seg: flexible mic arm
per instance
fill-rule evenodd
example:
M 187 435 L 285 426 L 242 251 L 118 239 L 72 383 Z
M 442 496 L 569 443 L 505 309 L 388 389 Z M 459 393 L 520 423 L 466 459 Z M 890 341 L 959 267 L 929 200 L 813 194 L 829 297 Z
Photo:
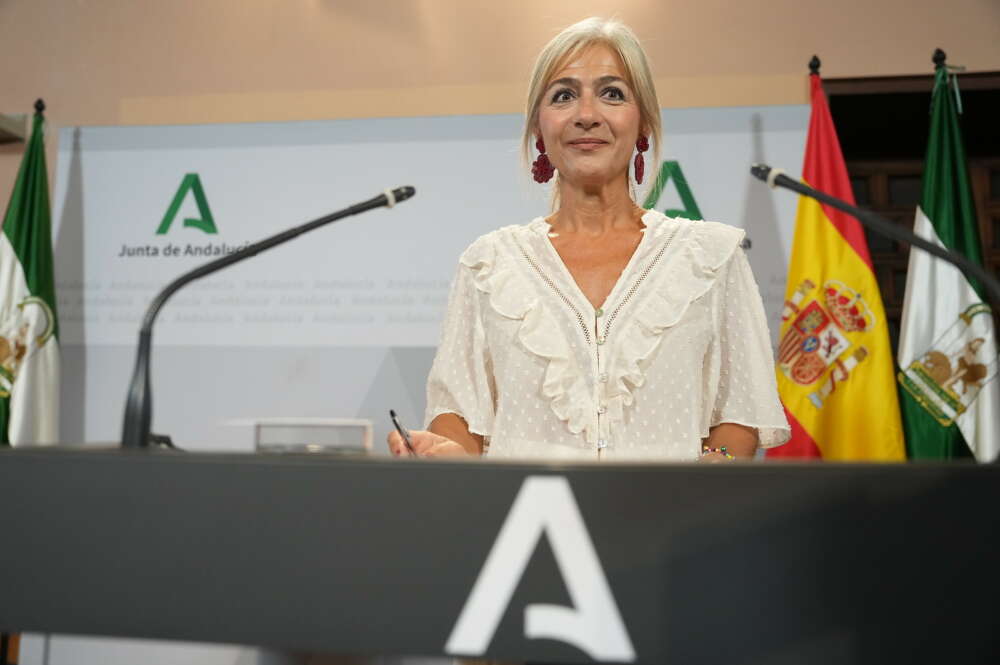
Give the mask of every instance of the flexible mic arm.
M 944 248 L 929 241 L 870 211 L 863 210 L 834 197 L 812 188 L 801 182 L 789 177 L 780 169 L 774 169 L 764 164 L 753 164 L 750 170 L 752 175 L 768 184 L 773 189 L 780 186 L 825 203 L 856 218 L 865 226 L 886 237 L 921 249 L 955 266 L 969 278 L 980 282 L 985 288 L 992 307 L 996 310 L 1000 304 L 1000 283 L 980 266 L 959 253 Z
M 135 365 L 126 401 L 121 447 L 126 448 L 145 448 L 149 446 L 152 411 L 150 383 L 150 365 L 152 326 L 160 310 L 169 298 L 184 285 L 288 241 L 302 234 L 343 218 L 381 207 L 390 207 L 413 196 L 416 190 L 411 186 L 404 186 L 384 193 L 369 200 L 282 232 L 200 266 L 182 275 L 166 286 L 151 302 L 145 314 L 139 334 L 139 341 Z

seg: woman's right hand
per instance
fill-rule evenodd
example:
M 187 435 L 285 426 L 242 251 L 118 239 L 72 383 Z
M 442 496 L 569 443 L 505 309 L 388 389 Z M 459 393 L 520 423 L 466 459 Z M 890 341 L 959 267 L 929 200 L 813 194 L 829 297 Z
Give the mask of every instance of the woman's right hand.
M 417 430 L 409 431 L 411 441 L 416 457 L 468 457 L 469 453 L 457 442 L 429 431 Z M 392 455 L 405 457 L 410 455 L 400 434 L 395 431 L 391 431 L 386 439 Z

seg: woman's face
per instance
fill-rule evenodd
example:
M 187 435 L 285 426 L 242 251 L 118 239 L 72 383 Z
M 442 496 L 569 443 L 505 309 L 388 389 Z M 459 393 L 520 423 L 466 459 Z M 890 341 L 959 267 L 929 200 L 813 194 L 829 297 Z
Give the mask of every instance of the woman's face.
M 551 161 L 565 181 L 581 185 L 603 185 L 623 176 L 628 167 L 640 129 L 640 112 L 633 91 L 626 81 L 624 67 L 617 53 L 602 43 L 585 48 L 554 74 L 544 94 L 538 115 L 538 127 Z

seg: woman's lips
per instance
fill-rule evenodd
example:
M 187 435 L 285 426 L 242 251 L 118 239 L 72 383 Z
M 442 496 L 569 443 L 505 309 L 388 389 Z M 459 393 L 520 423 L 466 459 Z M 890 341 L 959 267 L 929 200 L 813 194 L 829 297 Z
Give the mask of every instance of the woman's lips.
M 607 145 L 606 141 L 595 139 L 580 139 L 569 142 L 569 145 L 582 150 L 594 150 L 600 147 Z

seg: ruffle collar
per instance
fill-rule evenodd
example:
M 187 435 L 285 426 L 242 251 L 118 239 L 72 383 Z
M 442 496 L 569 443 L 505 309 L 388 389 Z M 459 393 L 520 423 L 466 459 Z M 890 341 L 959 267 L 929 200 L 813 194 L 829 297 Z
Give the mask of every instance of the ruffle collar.
M 525 227 L 506 227 L 480 238 L 463 253 L 460 262 L 473 270 L 475 288 L 488 296 L 490 308 L 502 317 L 522 321 L 516 333 L 519 341 L 529 352 L 547 361 L 541 388 L 541 395 L 549 401 L 551 409 L 559 419 L 565 422 L 573 434 L 583 433 L 588 442 L 596 441 L 596 435 L 587 417 L 589 390 L 583 374 L 552 312 L 540 300 L 531 284 L 526 282 L 523 272 L 516 269 L 507 261 L 499 260 L 498 237 L 506 232 L 515 233 Z
M 606 417 L 613 423 L 622 421 L 625 410 L 634 403 L 633 391 L 644 383 L 644 376 L 666 330 L 681 320 L 691 303 L 707 294 L 744 236 L 742 230 L 722 224 L 667 217 L 653 210 L 643 214 L 645 255 L 624 278 L 630 287 L 645 272 L 650 275 L 636 292 L 633 302 L 625 306 L 610 334 Z M 498 249 L 505 239 L 512 240 L 511 253 L 532 251 L 527 238 L 517 238 L 523 232 L 540 235 L 546 243 L 551 226 L 540 216 L 527 225 L 505 227 L 479 238 L 462 254 L 461 263 L 473 271 L 475 288 L 488 296 L 490 308 L 504 318 L 521 321 L 516 337 L 526 350 L 547 361 L 541 391 L 556 416 L 575 434 L 583 432 L 586 443 L 593 445 L 597 439 L 596 424 L 590 412 L 591 396 L 586 369 L 580 366 L 550 308 L 561 306 L 557 297 L 541 300 L 526 277 L 531 266 L 515 267 L 510 260 L 525 260 L 523 256 L 505 257 Z M 608 302 L 606 308 L 618 307 L 618 302 Z
M 611 334 L 618 338 L 612 345 L 612 355 L 609 361 L 607 394 L 609 414 L 613 420 L 621 420 L 624 410 L 634 403 L 634 390 L 642 386 L 645 380 L 645 373 L 662 341 L 664 332 L 682 319 L 692 303 L 704 296 L 713 288 L 722 270 L 739 246 L 744 234 L 742 230 L 719 223 L 665 218 L 666 223 L 660 225 L 661 234 L 667 226 L 674 228 L 671 236 L 661 241 L 668 244 L 662 255 L 655 254 L 649 261 L 659 258 L 655 270 L 656 275 L 622 327 Z

